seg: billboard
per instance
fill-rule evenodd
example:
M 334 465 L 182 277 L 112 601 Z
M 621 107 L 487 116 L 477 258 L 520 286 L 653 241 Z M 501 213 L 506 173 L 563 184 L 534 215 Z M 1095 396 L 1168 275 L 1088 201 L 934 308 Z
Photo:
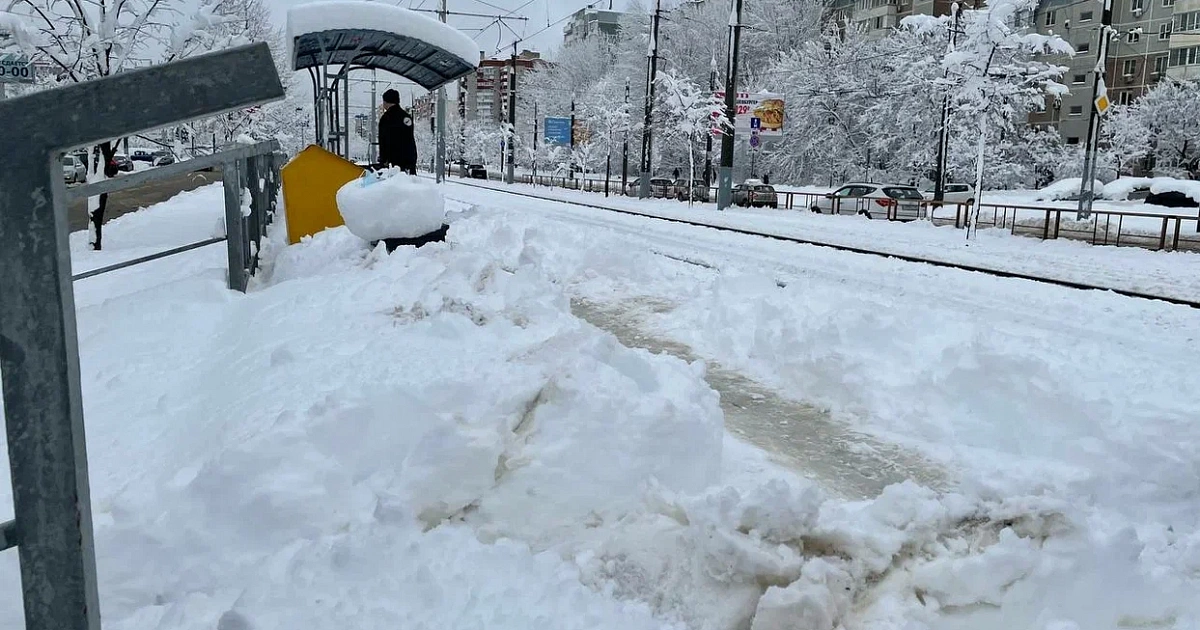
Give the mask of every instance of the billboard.
M 570 146 L 571 142 L 571 118 L 547 117 L 544 122 L 544 133 L 543 135 L 546 145 Z
M 782 137 L 785 119 L 785 102 L 782 95 L 763 91 L 758 93 L 739 92 L 737 96 L 737 113 L 735 121 L 735 133 L 739 135 L 749 134 L 755 131 L 759 136 L 768 137 Z M 716 96 L 724 102 L 725 96 L 725 91 L 717 91 Z
M 0 83 L 33 83 L 35 79 L 34 68 L 29 57 L 21 53 L 0 53 Z

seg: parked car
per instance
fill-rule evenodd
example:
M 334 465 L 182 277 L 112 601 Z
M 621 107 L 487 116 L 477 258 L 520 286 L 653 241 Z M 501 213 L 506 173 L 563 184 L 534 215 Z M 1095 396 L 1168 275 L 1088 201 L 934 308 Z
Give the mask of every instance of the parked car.
M 913 220 L 924 217 L 926 212 L 924 198 L 918 189 L 910 185 L 869 183 L 847 183 L 832 193 L 818 198 L 811 208 L 814 212 L 859 215 L 863 215 L 869 218 L 879 217 L 900 220 Z
M 162 151 L 152 151 L 148 149 L 136 149 L 131 152 L 130 157 L 132 161 L 154 162 L 155 155 L 162 153 Z
M 173 164 L 177 161 L 175 157 L 170 151 L 155 151 L 151 157 L 152 166 L 161 166 Z
M 774 188 L 756 179 L 749 179 L 733 188 L 731 201 L 735 205 L 745 207 L 765 207 L 778 208 L 778 196 Z
M 1194 198 L 1181 191 L 1168 190 L 1155 193 L 1150 193 L 1145 199 L 1144 203 L 1159 206 L 1173 208 L 1195 208 L 1200 207 L 1200 203 Z
M 65 183 L 77 183 L 86 181 L 87 175 L 87 171 L 86 167 L 76 154 L 68 154 L 63 156 L 62 161 L 63 174 Z
M 116 164 L 119 171 L 124 172 L 130 172 L 134 171 L 134 165 L 132 160 L 128 156 L 118 153 L 113 155 L 113 160 Z
M 468 164 L 460 172 L 460 176 L 468 177 L 472 179 L 488 179 L 488 173 L 485 166 L 478 164 Z
M 696 179 L 692 181 L 690 189 L 690 201 L 709 202 L 709 189 L 702 180 Z M 672 188 L 671 194 L 677 201 L 687 201 L 689 198 L 689 181 L 683 177 L 674 181 Z
M 650 183 L 650 196 L 654 198 L 667 198 L 674 196 L 674 184 L 671 179 L 663 178 L 651 178 Z M 625 191 L 625 196 L 638 197 L 641 183 L 640 177 L 632 180 L 627 184 Z
M 974 203 L 975 197 L 974 187 L 972 185 L 963 183 L 947 183 L 944 188 L 943 195 L 943 203 L 950 204 L 964 204 L 969 205 Z M 933 201 L 935 196 L 935 188 L 932 187 L 924 192 L 923 196 L 926 201 Z

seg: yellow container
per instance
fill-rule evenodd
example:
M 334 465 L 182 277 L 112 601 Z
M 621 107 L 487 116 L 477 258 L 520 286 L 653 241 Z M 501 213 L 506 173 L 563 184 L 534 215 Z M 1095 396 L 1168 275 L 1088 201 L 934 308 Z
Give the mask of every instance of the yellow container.
M 361 176 L 364 169 L 319 146 L 311 145 L 302 151 L 282 169 L 281 174 L 289 243 L 294 244 L 304 238 L 329 228 L 341 226 L 344 222 L 337 206 L 336 193 L 345 184 Z

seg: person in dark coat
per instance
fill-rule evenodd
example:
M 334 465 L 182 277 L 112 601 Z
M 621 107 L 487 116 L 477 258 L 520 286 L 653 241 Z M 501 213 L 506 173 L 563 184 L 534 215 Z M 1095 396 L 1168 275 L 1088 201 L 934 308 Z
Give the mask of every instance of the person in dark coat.
M 379 161 L 386 166 L 395 167 L 416 176 L 417 154 L 414 132 L 414 121 L 412 115 L 399 105 L 399 94 L 395 89 L 389 89 L 382 94 L 385 110 L 379 121 Z

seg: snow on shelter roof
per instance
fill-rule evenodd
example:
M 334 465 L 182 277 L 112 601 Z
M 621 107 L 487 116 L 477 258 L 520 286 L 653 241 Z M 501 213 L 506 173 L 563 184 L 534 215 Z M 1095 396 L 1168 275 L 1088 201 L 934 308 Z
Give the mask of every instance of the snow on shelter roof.
M 472 39 L 456 29 L 413 11 L 379 2 L 344 0 L 304 3 L 289 9 L 287 23 L 289 50 L 294 70 L 345 64 L 388 71 L 408 79 L 427 89 L 433 89 L 468 74 L 477 67 L 478 47 Z

